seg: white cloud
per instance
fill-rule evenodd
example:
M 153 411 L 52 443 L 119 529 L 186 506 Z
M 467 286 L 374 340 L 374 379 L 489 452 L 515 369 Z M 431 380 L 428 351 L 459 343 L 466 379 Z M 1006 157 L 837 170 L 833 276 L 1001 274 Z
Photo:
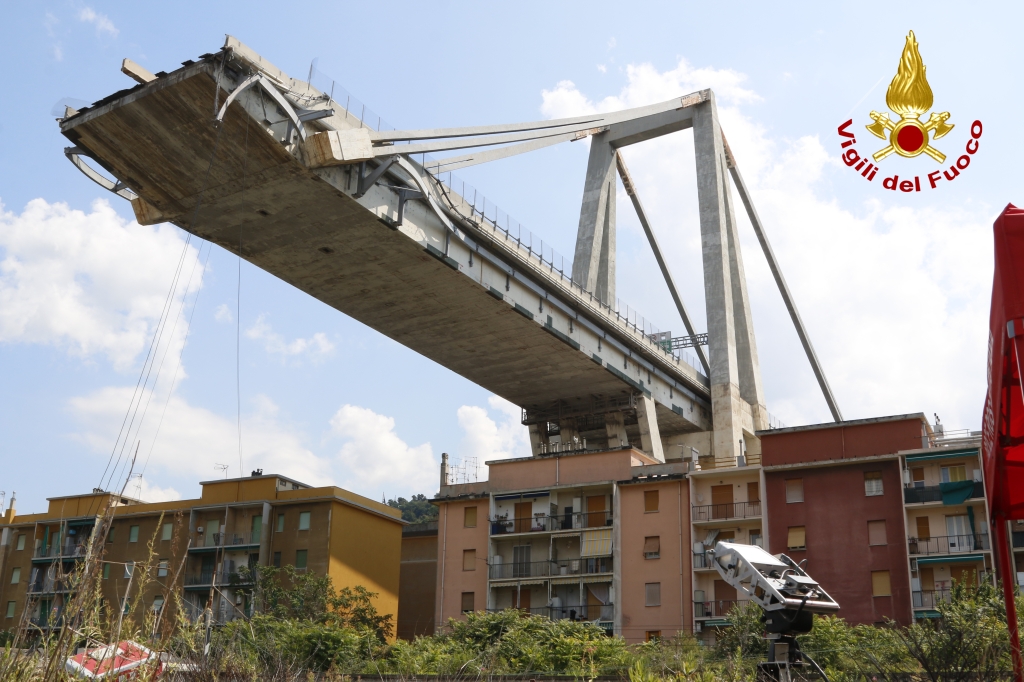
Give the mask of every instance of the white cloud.
M 429 496 L 438 490 L 440 468 L 429 443 L 411 447 L 395 433 L 395 420 L 366 408 L 346 404 L 339 409 L 330 422 L 334 434 L 346 440 L 335 456 L 337 471 L 341 472 L 338 485 L 372 498 L 387 489 L 388 493 L 398 488 L 410 493 L 425 492 Z
M 607 45 L 608 49 L 613 49 L 617 46 L 617 42 L 615 37 L 612 37 L 608 40 Z
M 173 501 L 182 499 L 182 495 L 175 489 L 171 487 L 159 487 L 152 484 L 143 475 L 132 480 L 125 491 L 126 495 L 151 503 L 169 501 Z
M 112 37 L 116 37 L 119 31 L 107 16 L 96 12 L 90 7 L 85 7 L 79 11 L 78 16 L 79 20 L 86 23 L 90 23 L 94 25 L 98 35 L 107 34 Z
M 693 67 L 682 60 L 664 73 L 647 64 L 628 66 L 626 84 L 619 93 L 596 100 L 565 80 L 542 92 L 541 112 L 552 118 L 640 106 L 709 87 L 715 90 L 719 116 L 835 394 L 846 419 L 918 411 L 940 413 L 946 425 L 977 429 L 984 394 L 988 300 L 991 284 L 991 209 L 980 205 L 960 208 L 894 206 L 886 194 L 860 206 L 843 205 L 828 182 L 848 182 L 847 170 L 815 135 L 790 140 L 774 137 L 743 108 L 760 100 L 740 72 Z M 703 283 L 692 135 L 682 133 L 631 147 L 623 152 L 683 296 L 699 326 L 704 326 Z M 831 419 L 739 201 L 735 201 L 769 410 L 789 425 L 819 422 Z M 681 326 L 625 194 L 619 197 L 619 295 L 626 301 L 645 301 L 643 313 L 667 330 Z
M 531 452 L 528 429 L 522 425 L 520 408 L 499 396 L 491 395 L 488 400 L 489 410 L 476 406 L 462 405 L 457 412 L 458 422 L 464 433 L 458 453 L 460 460 L 464 463 L 475 458 L 479 467 L 478 472 L 479 478 L 485 478 L 487 470 L 483 463 L 493 460 L 530 456 Z
M 308 339 L 298 338 L 288 342 L 279 334 L 275 332 L 266 320 L 266 315 L 261 313 L 252 327 L 245 331 L 247 337 L 254 340 L 262 341 L 266 352 L 291 357 L 306 355 L 314 361 L 320 360 L 331 354 L 334 349 L 334 345 L 323 332 L 318 332 Z M 220 320 L 221 311 L 219 307 L 216 314 Z
M 225 304 L 221 304 L 215 309 L 214 316 L 216 321 L 226 323 L 231 323 L 234 319 L 230 308 Z
M 179 395 L 172 395 L 161 421 L 165 393 L 154 402 L 141 432 L 133 440 L 142 442 L 134 471 L 145 474 L 142 495 L 180 495 L 176 489 L 151 486 L 148 481 L 165 481 L 172 479 L 195 487 L 198 482 L 222 476 L 213 466 L 218 462 L 229 465 L 228 476 L 246 475 L 253 469 L 262 468 L 268 473 L 277 473 L 314 485 L 328 485 L 333 482 L 329 462 L 316 456 L 304 445 L 302 436 L 295 428 L 280 418 L 278 408 L 267 396 L 255 395 L 242 419 L 242 471 L 239 467 L 238 430 L 235 416 L 226 417 L 190 404 Z M 132 387 L 107 387 L 70 400 L 71 411 L 82 427 L 75 437 L 93 450 L 105 464 L 132 393 Z M 116 488 L 123 484 L 128 467 L 123 459 L 109 487 Z
M 57 346 L 80 358 L 103 355 L 119 370 L 128 369 L 148 343 L 167 300 L 167 293 L 185 245 L 179 231 L 170 225 L 146 228 L 120 218 L 106 201 L 96 200 L 89 213 L 71 209 L 65 204 L 36 199 L 28 203 L 21 215 L 0 210 L 0 343 L 37 343 Z M 196 248 L 188 246 L 180 283 L 171 303 L 173 312 L 179 310 L 183 295 L 197 290 L 203 267 L 196 265 Z M 181 346 L 183 325 L 178 324 L 165 340 Z
M 597 66 L 597 70 L 601 73 L 603 74 L 607 73 L 607 69 L 606 65 L 602 64 L 598 64 Z

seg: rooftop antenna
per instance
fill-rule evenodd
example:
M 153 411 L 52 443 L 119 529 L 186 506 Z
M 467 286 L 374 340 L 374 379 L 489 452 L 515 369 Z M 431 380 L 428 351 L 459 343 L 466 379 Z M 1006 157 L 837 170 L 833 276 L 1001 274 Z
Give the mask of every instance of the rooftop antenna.
M 229 465 L 217 463 L 216 462 L 214 467 L 216 470 L 224 472 L 225 479 L 227 479 L 227 470 L 229 469 Z

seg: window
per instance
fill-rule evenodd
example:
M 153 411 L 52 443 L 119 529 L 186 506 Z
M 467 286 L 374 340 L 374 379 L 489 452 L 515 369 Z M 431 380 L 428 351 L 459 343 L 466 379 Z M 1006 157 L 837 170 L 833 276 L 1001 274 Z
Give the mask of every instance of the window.
M 788 538 L 787 547 L 791 550 L 801 550 L 806 548 L 806 534 L 804 526 L 788 527 Z
M 283 532 L 285 525 L 285 514 L 279 514 L 277 517 L 277 521 L 276 532 Z
M 476 571 L 476 549 L 463 550 L 463 571 Z
M 785 481 L 786 489 L 786 503 L 798 503 L 804 501 L 803 483 L 803 479 L 788 479 Z
M 477 525 L 477 507 L 475 506 L 464 508 L 464 528 L 475 528 Z
M 941 467 L 940 471 L 941 481 L 943 483 L 966 481 L 966 468 L 964 464 L 945 467 Z
M 472 613 L 475 609 L 475 592 L 463 592 L 461 596 L 461 613 Z
M 890 574 L 888 570 L 871 572 L 872 586 L 872 596 L 876 597 L 885 596 L 891 596 Z
M 646 631 L 646 636 L 645 638 L 647 642 L 658 641 L 661 639 L 661 630 L 655 631 Z
M 645 513 L 658 512 L 659 510 L 659 490 L 650 490 L 644 492 L 644 507 Z
M 158 577 L 166 577 L 169 572 L 169 560 L 161 560 L 158 565 Z
M 305 569 L 307 566 L 308 550 L 303 549 L 303 550 L 296 550 L 295 567 L 298 569 Z
M 644 559 L 656 559 L 660 558 L 660 536 L 650 536 L 645 537 L 644 548 Z
M 124 601 L 123 608 L 123 614 L 127 616 L 130 611 L 131 607 L 131 603 L 130 598 L 126 597 Z
M 20 567 L 16 567 L 12 569 L 11 584 L 20 584 L 21 569 Z
M 164 598 L 161 596 L 156 596 L 153 601 L 152 610 L 157 613 L 162 609 L 164 602 Z
M 660 606 L 661 604 L 661 593 L 660 589 L 661 585 L 659 581 L 658 583 L 649 583 L 645 584 L 645 606 L 649 607 Z
M 109 579 L 110 571 L 110 563 L 103 563 L 102 576 L 103 580 Z
M 15 613 L 16 605 L 16 601 L 10 601 L 7 603 L 6 614 L 6 618 L 13 618 Z
M 124 577 L 129 579 L 132 575 L 134 570 L 135 562 L 133 561 L 127 561 L 124 566 Z
M 310 521 L 311 513 L 307 511 L 305 512 L 299 512 L 299 519 L 298 530 L 301 531 L 310 529 Z
M 751 529 L 749 533 L 749 544 L 758 546 L 763 548 L 763 537 L 761 533 L 761 529 L 759 528 L 757 529 Z
M 139 525 L 131 525 L 129 532 L 129 542 L 134 543 L 138 541 L 139 531 Z
M 915 522 L 916 520 L 917 538 L 920 540 L 930 540 L 930 528 L 929 517 L 925 516 L 916 517 Z
M 281 566 L 282 553 L 279 551 L 273 553 L 273 563 L 272 561 L 274 567 L 280 568 Z
M 173 524 L 169 522 L 163 524 L 162 531 L 161 540 L 166 541 L 171 540 L 172 536 L 173 528 Z
M 109 530 L 107 540 L 107 542 L 112 543 L 114 542 L 115 538 L 115 527 L 112 526 Z
M 881 472 L 865 472 L 864 474 L 865 496 L 876 496 L 883 495 L 883 484 Z
M 886 520 L 868 521 L 868 527 L 869 545 L 873 546 L 880 545 L 887 545 Z
M 20 534 L 18 537 L 16 549 L 19 551 L 24 550 L 25 547 L 26 537 L 24 534 Z
M 923 467 L 916 467 L 911 469 L 911 477 L 913 488 L 923 488 L 925 485 L 925 472 Z

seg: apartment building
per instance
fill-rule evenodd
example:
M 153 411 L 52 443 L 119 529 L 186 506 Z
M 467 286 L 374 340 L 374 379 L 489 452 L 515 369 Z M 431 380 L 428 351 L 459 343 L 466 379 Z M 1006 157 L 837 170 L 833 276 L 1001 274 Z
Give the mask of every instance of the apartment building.
M 549 617 L 591 621 L 631 642 L 688 630 L 709 644 L 729 622 L 728 612 L 745 598 L 713 569 L 708 551 L 722 540 L 758 545 L 800 561 L 843 607 L 839 615 L 851 623 L 876 624 L 891 620 L 904 624 L 937 615 L 936 605 L 949 598 L 952 583 L 993 580 L 993 564 L 978 433 L 946 433 L 919 413 L 759 431 L 743 456 L 726 466 L 684 444 L 681 458 L 660 464 L 636 447 L 539 453 L 527 458 L 489 462 L 490 476 L 486 482 L 451 485 L 442 468 L 442 488 L 434 502 L 439 506 L 436 627 L 466 612 L 514 608 Z M 1024 523 L 1009 528 L 1020 583 L 1024 581 Z
M 684 476 L 687 466 L 684 462 L 660 463 L 632 446 L 605 450 L 580 450 L 489 462 L 489 481 L 451 485 L 442 469 L 443 485 L 434 503 L 439 507 L 436 627 L 467 612 L 513 608 L 552 618 L 594 622 L 610 633 L 634 642 L 670 635 L 685 628 L 692 617 L 690 582 L 689 486 Z
M 399 638 L 411 640 L 418 636 L 429 636 L 435 632 L 435 597 L 437 585 L 438 545 L 438 523 L 433 521 L 408 524 L 403 528 L 402 537 L 398 612 L 396 632 Z
M 313 487 L 283 476 L 254 472 L 251 477 L 202 482 L 202 493 L 199 499 L 152 503 L 98 490 L 83 495 L 51 498 L 46 513 L 16 515 L 13 503 L 0 522 L 0 603 L 4 611 L 0 629 L 25 628 L 45 631 L 60 625 L 64 606 L 75 586 L 64 579 L 84 557 L 89 541 L 108 507 L 113 517 L 102 549 L 102 578 L 105 603 L 124 609 L 128 600 L 142 600 L 135 608 L 162 609 L 169 590 L 179 591 L 190 616 L 197 617 L 209 604 L 218 623 L 251 615 L 245 566 L 265 565 L 286 566 L 331 577 L 336 588 L 360 585 L 377 594 L 376 608 L 397 620 L 402 521 L 398 510 L 336 487 Z M 152 557 L 158 566 L 141 594 L 134 567 Z
M 993 579 L 993 565 L 980 451 L 980 435 L 964 432 L 947 434 L 930 425 L 922 413 L 791 428 L 761 433 L 769 551 L 786 553 L 798 561 L 807 560 L 807 569 L 842 605 L 841 616 L 851 623 L 880 623 L 889 618 L 901 624 L 939 615 L 935 607 L 949 596 L 953 581 L 975 584 L 982 579 Z

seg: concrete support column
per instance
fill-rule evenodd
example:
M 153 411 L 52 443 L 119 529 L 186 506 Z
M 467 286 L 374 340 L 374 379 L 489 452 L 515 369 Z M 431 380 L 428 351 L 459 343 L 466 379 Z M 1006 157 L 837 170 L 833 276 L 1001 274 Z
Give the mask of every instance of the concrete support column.
M 616 165 L 616 152 L 607 139 L 607 133 L 591 136 L 591 145 L 586 176 L 573 264 L 573 281 L 609 305 L 615 305 L 615 253 L 616 243 L 615 200 L 617 184 Z
M 563 419 L 559 421 L 560 433 L 560 440 L 562 444 L 566 444 L 574 442 L 574 439 L 579 438 L 579 434 L 576 428 L 576 423 L 574 419 Z
M 269 565 L 270 561 L 271 536 L 272 508 L 269 502 L 264 502 L 262 510 L 262 525 L 259 549 L 259 564 L 264 566 Z
M 663 446 L 657 421 L 655 403 L 653 399 L 641 394 L 637 399 L 637 414 L 643 451 L 659 462 L 665 462 Z
M 734 313 L 733 252 L 738 253 L 738 245 L 733 236 L 735 221 L 731 216 L 731 205 L 728 195 L 729 189 L 722 137 L 713 93 L 709 93 L 708 99 L 696 106 L 693 125 L 706 304 L 709 344 L 713 432 L 712 447 L 717 467 L 735 466 L 742 434 L 741 415 L 750 411 L 740 392 L 740 376 L 737 352 L 736 319 Z
M 628 446 L 629 442 L 624 422 L 624 416 L 621 412 L 605 414 L 605 427 L 608 440 L 608 448 L 612 449 L 620 446 L 624 447 Z
M 546 423 L 540 424 L 532 424 L 528 426 L 530 439 L 532 455 L 537 456 L 543 452 L 549 442 Z

